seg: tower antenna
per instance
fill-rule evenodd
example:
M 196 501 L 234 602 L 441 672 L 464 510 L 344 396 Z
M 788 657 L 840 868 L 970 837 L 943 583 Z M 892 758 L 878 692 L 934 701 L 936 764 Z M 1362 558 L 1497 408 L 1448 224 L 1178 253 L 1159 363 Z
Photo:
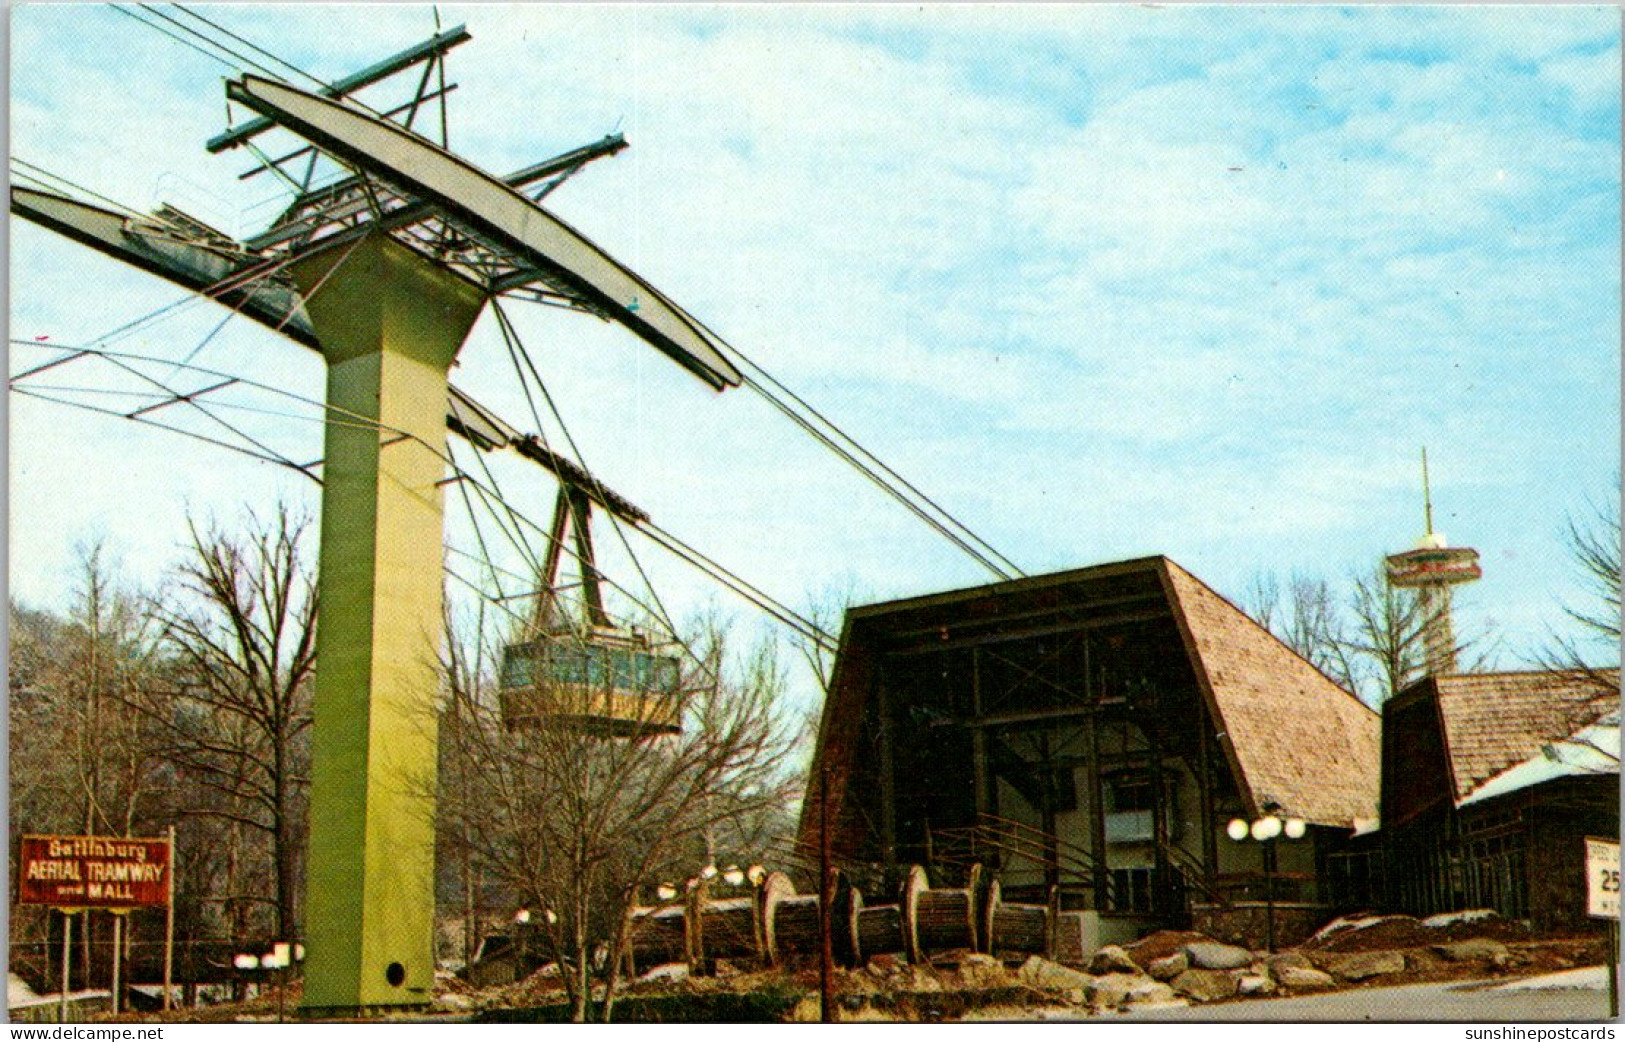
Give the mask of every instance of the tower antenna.
M 1431 503 L 1426 447 L 1421 448 L 1422 477 L 1424 497 L 1425 519 L 1426 525 L 1425 534 L 1432 534 L 1434 530 Z

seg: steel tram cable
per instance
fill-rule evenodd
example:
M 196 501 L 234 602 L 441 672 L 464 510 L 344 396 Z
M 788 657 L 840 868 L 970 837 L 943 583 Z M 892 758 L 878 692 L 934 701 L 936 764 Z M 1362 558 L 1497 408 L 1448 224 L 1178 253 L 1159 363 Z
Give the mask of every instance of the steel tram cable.
M 331 85 L 296 65 L 257 45 L 222 25 L 199 13 L 196 9 L 177 3 L 174 7 L 188 16 L 212 28 L 253 51 L 299 75 L 325 90 L 332 90 Z
M 514 364 L 522 386 L 525 378 L 518 365 L 517 357 L 523 358 L 562 433 L 575 459 L 592 479 L 597 493 L 602 498 L 605 490 L 588 465 L 539 372 L 498 299 L 492 299 L 492 308 L 511 356 L 516 356 Z M 659 616 L 670 631 L 675 632 L 676 625 L 626 537 L 618 517 L 612 511 L 606 511 L 619 541 L 633 564 L 640 578 L 659 610 Z M 543 436 L 542 425 L 537 415 L 538 437 Z M 533 415 L 536 409 L 527 392 L 527 401 L 531 402 Z
M 769 383 L 867 459 L 974 542 L 1015 575 L 1006 577 L 1021 577 L 1026 574 L 1008 558 L 932 498 L 865 447 L 838 425 L 748 356 L 731 344 L 726 344 L 727 349 L 748 367 L 758 373 Z M 766 390 L 757 381 L 747 378 L 747 385 L 759 394 L 767 394 Z

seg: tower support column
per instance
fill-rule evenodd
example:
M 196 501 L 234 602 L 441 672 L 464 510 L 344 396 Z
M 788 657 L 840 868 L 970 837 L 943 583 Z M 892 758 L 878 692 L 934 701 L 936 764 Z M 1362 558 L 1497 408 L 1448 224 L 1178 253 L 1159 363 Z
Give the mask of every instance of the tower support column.
M 433 979 L 434 835 L 438 661 L 443 630 L 442 597 L 443 496 L 447 372 L 485 302 L 481 289 L 381 234 L 305 257 L 291 266 L 328 366 L 319 581 L 319 615 L 304 932 L 306 950 L 303 1010 L 312 1016 L 427 1004 Z

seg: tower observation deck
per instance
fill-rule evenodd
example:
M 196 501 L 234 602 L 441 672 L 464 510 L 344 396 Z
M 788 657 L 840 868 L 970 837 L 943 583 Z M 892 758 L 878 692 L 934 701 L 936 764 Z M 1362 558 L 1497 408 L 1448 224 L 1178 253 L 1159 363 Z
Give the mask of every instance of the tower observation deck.
M 1469 547 L 1450 547 L 1444 534 L 1434 530 L 1425 448 L 1422 455 L 1426 532 L 1413 549 L 1385 557 L 1387 580 L 1392 587 L 1417 589 L 1425 650 L 1425 667 L 1429 676 L 1455 672 L 1457 648 L 1452 621 L 1452 593 L 1453 587 L 1482 578 L 1478 551 Z

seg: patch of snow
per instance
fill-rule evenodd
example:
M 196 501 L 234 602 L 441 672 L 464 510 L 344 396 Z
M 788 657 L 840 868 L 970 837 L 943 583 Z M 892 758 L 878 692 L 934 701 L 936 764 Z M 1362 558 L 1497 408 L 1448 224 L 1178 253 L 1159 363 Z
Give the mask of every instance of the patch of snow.
M 680 980 L 688 977 L 688 967 L 682 963 L 668 963 L 655 966 L 640 977 L 643 981 L 660 980 Z
M 1421 920 L 1421 926 L 1432 928 L 1443 928 L 1458 923 L 1465 923 L 1482 921 L 1497 918 L 1499 914 L 1492 909 L 1473 909 L 1434 915 Z
M 20 1002 L 24 1002 L 41 997 L 16 973 L 8 973 L 8 1002 L 11 1007 L 16 1007 Z
M 1600 774 L 1619 774 L 1620 725 L 1618 713 L 1611 713 L 1600 721 L 1584 727 L 1566 739 L 1548 744 L 1535 755 L 1493 776 L 1457 803 L 1458 808 L 1565 777 Z
M 1321 928 L 1310 940 L 1320 940 L 1337 933 L 1357 931 L 1383 922 L 1406 918 L 1398 915 L 1375 915 L 1373 916 L 1346 916 L 1335 919 Z
M 1513 981 L 1495 986 L 1487 990 L 1510 991 L 1543 990 L 1601 990 L 1606 988 L 1608 967 L 1598 965 Z

